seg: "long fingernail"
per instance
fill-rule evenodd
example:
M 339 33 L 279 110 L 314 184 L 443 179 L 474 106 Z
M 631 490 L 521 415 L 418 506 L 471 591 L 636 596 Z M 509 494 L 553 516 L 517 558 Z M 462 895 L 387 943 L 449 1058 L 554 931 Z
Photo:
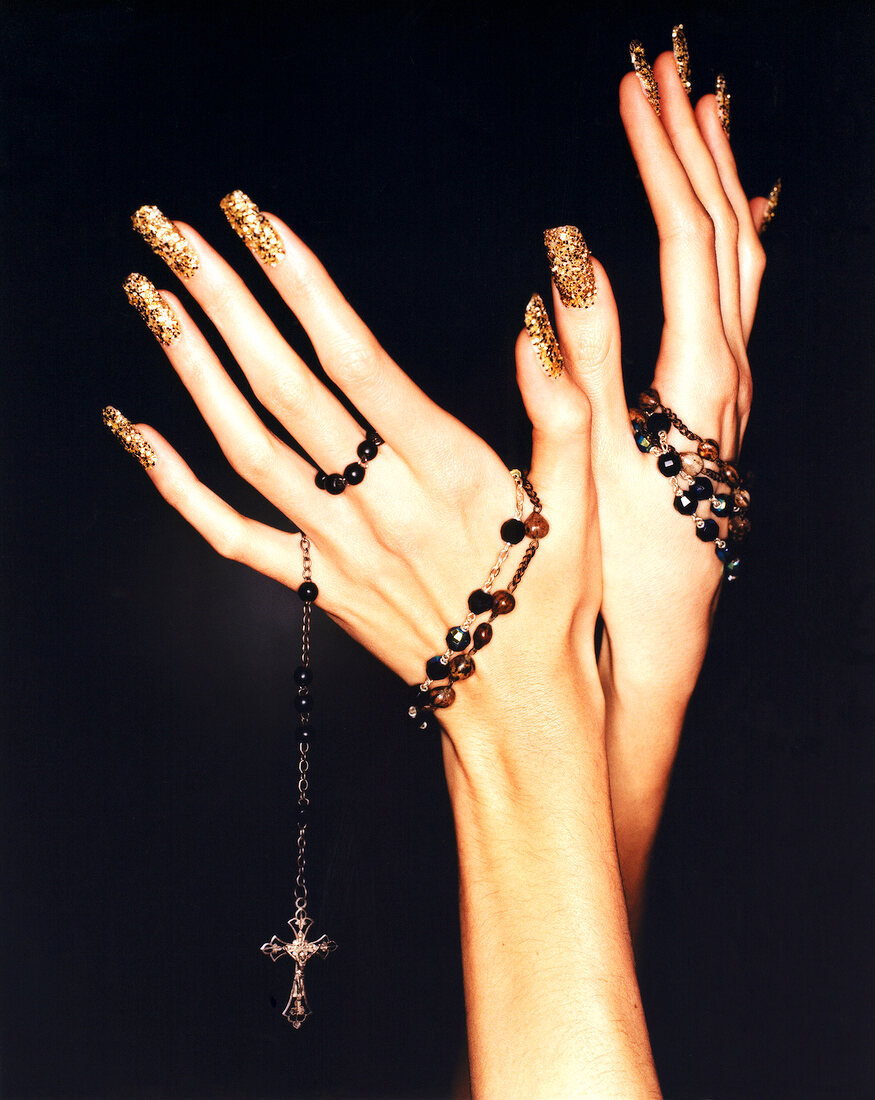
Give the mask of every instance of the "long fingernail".
M 643 45 L 636 39 L 629 46 L 631 60 L 645 94 L 647 98 L 657 115 L 660 115 L 660 106 L 658 86 L 653 71 L 646 58 Z
M 172 222 L 155 206 L 146 205 L 139 208 L 132 216 L 132 223 L 135 230 L 141 235 L 152 250 L 168 264 L 175 274 L 185 279 L 191 278 L 199 268 L 199 259 L 193 248 Z
M 133 273 L 125 281 L 124 288 L 129 301 L 140 313 L 153 333 L 163 345 L 168 346 L 181 336 L 182 331 L 180 323 L 172 309 L 149 280 L 141 274 Z
M 597 288 L 595 275 L 588 247 L 579 229 L 574 226 L 562 226 L 545 231 L 544 238 L 553 280 L 564 306 L 590 308 L 596 300 Z
M 771 190 L 769 194 L 760 229 L 760 233 L 764 231 L 774 218 L 782 188 L 782 180 L 779 178 Z
M 542 367 L 546 374 L 553 379 L 559 378 L 564 373 L 564 361 L 542 298 L 538 294 L 534 294 L 527 305 L 524 317 L 525 326 Z
M 679 78 L 687 94 L 689 96 L 691 91 L 690 72 L 690 59 L 687 41 L 682 23 L 672 29 L 672 45 L 675 62 Z
M 286 254 L 282 242 L 271 224 L 252 200 L 240 190 L 235 190 L 222 199 L 220 205 L 232 227 L 247 246 L 262 262 L 271 266 L 277 266 Z
M 102 414 L 103 421 L 110 431 L 128 452 L 136 457 L 143 467 L 147 469 L 156 465 L 155 451 L 134 425 L 129 421 L 115 408 L 108 406 L 103 409 Z
M 722 127 L 728 139 L 730 136 L 730 101 L 731 97 L 726 88 L 726 83 L 724 75 L 720 74 L 716 79 L 715 96 L 716 94 L 718 116 Z

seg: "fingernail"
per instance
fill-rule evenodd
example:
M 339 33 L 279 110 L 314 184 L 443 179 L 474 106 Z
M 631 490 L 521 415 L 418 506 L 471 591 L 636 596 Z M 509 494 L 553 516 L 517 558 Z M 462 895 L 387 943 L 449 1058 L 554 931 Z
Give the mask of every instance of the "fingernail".
M 158 256 L 162 258 L 175 273 L 182 278 L 187 279 L 194 275 L 199 266 L 199 259 L 193 248 L 172 222 L 155 206 L 146 205 L 139 208 L 131 218 L 134 228 Z
M 524 318 L 525 326 L 529 334 L 532 344 L 544 371 L 550 378 L 557 379 L 564 373 L 564 361 L 542 298 L 538 294 L 534 294 L 527 305 Z
M 222 199 L 220 205 L 233 229 L 250 249 L 262 262 L 271 266 L 277 266 L 285 255 L 284 246 L 271 224 L 251 199 L 240 190 L 235 190 Z
M 639 41 L 635 40 L 629 46 L 631 60 L 645 94 L 647 98 L 657 115 L 660 115 L 660 107 L 658 86 L 651 67 L 647 61 L 643 46 Z
M 717 75 L 715 92 L 717 103 L 718 116 L 722 127 L 728 139 L 730 136 L 730 102 L 731 96 L 726 90 L 726 83 L 724 74 Z
M 782 188 L 782 180 L 779 178 L 771 190 L 767 202 L 760 230 L 760 233 L 764 231 L 774 218 Z
M 675 62 L 679 78 L 687 94 L 691 92 L 689 51 L 683 25 L 679 24 L 672 29 L 672 45 Z
M 155 453 L 152 447 L 132 423 L 125 418 L 117 409 L 109 406 L 103 409 L 102 414 L 103 421 L 110 431 L 128 452 L 136 457 L 143 467 L 147 469 L 153 467 L 156 463 Z
M 589 308 L 595 303 L 597 292 L 595 274 L 587 245 L 579 229 L 574 226 L 563 226 L 545 231 L 544 238 L 550 264 L 553 281 L 565 306 Z
M 133 273 L 125 280 L 124 288 L 129 301 L 140 313 L 153 333 L 163 345 L 168 346 L 181 336 L 182 332 L 180 322 L 169 305 L 160 295 L 152 283 L 143 274 Z

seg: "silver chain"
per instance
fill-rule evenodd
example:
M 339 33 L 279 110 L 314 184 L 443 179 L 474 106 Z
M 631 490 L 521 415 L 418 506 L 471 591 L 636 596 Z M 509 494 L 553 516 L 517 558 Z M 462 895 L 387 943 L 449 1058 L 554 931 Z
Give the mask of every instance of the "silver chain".
M 306 917 L 307 895 L 306 876 L 306 860 L 307 822 L 305 818 L 300 822 L 297 844 L 297 866 L 295 900 L 296 909 L 295 916 L 297 920 L 302 920 Z M 298 802 L 299 812 L 303 813 L 309 807 L 308 788 L 308 778 L 309 764 L 308 758 L 309 744 L 307 739 L 299 737 L 298 784 Z M 310 669 L 310 642 L 311 606 L 309 602 L 304 602 L 302 609 L 302 628 L 301 661 L 303 668 Z M 312 580 L 312 564 L 310 550 L 310 542 L 305 532 L 300 531 L 300 544 L 303 561 L 303 581 L 307 582 Z M 302 713 L 301 720 L 302 726 L 306 719 Z

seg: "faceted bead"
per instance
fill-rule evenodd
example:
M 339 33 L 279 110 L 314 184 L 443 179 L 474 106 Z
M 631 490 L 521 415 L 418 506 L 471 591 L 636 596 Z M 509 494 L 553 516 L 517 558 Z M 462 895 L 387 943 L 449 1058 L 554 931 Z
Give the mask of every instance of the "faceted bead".
M 364 462 L 372 461 L 378 455 L 378 448 L 372 439 L 365 439 L 357 445 L 357 454 L 360 460 Z
M 658 393 L 653 389 L 648 389 L 640 394 L 639 399 L 639 404 L 641 408 L 647 410 L 656 408 L 661 404 Z
M 722 470 L 723 475 L 722 478 L 723 482 L 731 488 L 736 488 L 739 484 L 741 479 L 735 467 L 728 463 L 723 465 Z
M 644 431 L 640 431 L 635 434 L 635 441 L 638 448 L 642 453 L 649 453 L 655 445 L 653 441 Z
M 492 606 L 492 593 L 486 591 L 481 588 L 473 591 L 468 598 L 468 607 L 471 612 L 478 615 L 491 610 Z
M 531 539 L 542 539 L 549 533 L 549 523 L 542 513 L 534 512 L 525 520 L 525 534 Z
M 742 515 L 735 515 L 730 518 L 729 529 L 735 539 L 740 540 L 749 532 L 751 524 L 749 517 Z
M 501 526 L 500 534 L 503 541 L 510 544 L 515 545 L 522 541 L 525 537 L 525 526 L 521 520 L 514 518 L 506 520 Z
M 464 680 L 473 675 L 476 670 L 475 661 L 466 653 L 462 653 L 451 659 L 449 667 L 450 677 L 452 681 Z
M 312 681 L 312 671 L 307 667 L 300 665 L 295 670 L 293 675 L 294 681 L 297 685 L 302 686 L 309 685 Z
M 326 487 L 327 480 L 327 476 L 323 471 L 319 471 L 316 475 L 314 480 L 317 488 L 324 490 Z
M 737 548 L 730 542 L 724 542 L 724 545 L 717 545 L 715 548 L 715 554 L 721 562 L 725 563 L 737 555 Z
M 512 594 L 504 590 L 500 590 L 494 594 L 492 604 L 492 617 L 508 614 L 513 611 L 515 604 L 515 599 Z
M 436 709 L 444 709 L 452 705 L 455 700 L 455 692 L 452 686 L 447 685 L 431 689 L 428 693 L 431 706 Z
M 689 476 L 694 478 L 701 473 L 704 467 L 704 461 L 699 455 L 692 452 L 684 452 L 680 455 L 683 472 Z
M 713 484 L 709 478 L 703 476 L 699 476 L 694 479 L 689 488 L 689 492 L 699 500 L 705 500 L 710 498 L 714 492 Z
M 697 537 L 701 540 L 706 542 L 715 540 L 719 533 L 719 528 L 717 522 L 712 519 L 708 518 L 703 520 L 701 526 L 697 525 L 696 531 Z
M 688 516 L 695 514 L 699 501 L 687 492 L 683 491 L 674 497 L 674 507 L 680 514 Z
M 657 411 L 647 415 L 647 425 L 649 433 L 654 436 L 658 436 L 660 432 L 668 432 L 671 428 L 671 422 L 668 416 L 662 411 Z
M 306 603 L 312 603 L 318 598 L 318 587 L 311 581 L 306 581 L 299 586 L 297 591 L 301 600 Z
M 305 689 L 300 691 L 294 702 L 295 709 L 300 713 L 306 713 L 312 709 L 312 700 L 308 691 Z
M 672 449 L 660 454 L 657 462 L 658 468 L 661 474 L 666 477 L 671 477 L 677 475 L 681 470 L 681 462 L 678 453 Z
M 706 439 L 699 443 L 697 449 L 699 455 L 706 461 L 716 461 L 719 456 L 719 446 L 715 440 L 711 439 Z
M 450 629 L 446 636 L 446 642 L 449 649 L 455 652 L 466 650 L 471 640 L 468 631 L 459 626 Z
M 711 510 L 714 515 L 721 516 L 726 516 L 731 514 L 732 506 L 732 497 L 728 494 L 717 494 L 711 497 Z
M 481 649 L 491 641 L 493 634 L 493 628 L 489 622 L 483 622 L 476 627 L 473 637 L 473 646 L 475 650 Z
M 344 490 L 347 483 L 343 476 L 339 474 L 333 474 L 328 477 L 325 486 L 328 493 L 332 495 L 340 495 Z
M 733 493 L 733 500 L 736 507 L 741 511 L 746 511 L 750 505 L 750 495 L 748 491 L 742 488 L 736 488 Z
M 417 683 L 408 687 L 408 696 L 410 706 L 420 708 L 430 706 L 430 701 L 428 692 L 422 690 L 421 684 Z
M 428 679 L 437 681 L 445 679 L 448 675 L 448 666 L 443 660 L 441 656 L 434 656 L 425 663 L 426 675 Z
M 724 564 L 724 569 L 728 580 L 731 581 L 737 579 L 741 566 L 741 559 L 736 555 L 727 560 Z
M 343 476 L 347 483 L 353 485 L 359 484 L 364 480 L 366 469 L 358 463 L 355 462 L 350 464 L 344 469 Z

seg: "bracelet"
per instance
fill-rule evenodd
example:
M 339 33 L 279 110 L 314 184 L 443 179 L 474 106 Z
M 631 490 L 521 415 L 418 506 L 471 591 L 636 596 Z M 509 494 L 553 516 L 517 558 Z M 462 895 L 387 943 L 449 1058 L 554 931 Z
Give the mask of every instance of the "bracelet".
M 364 479 L 367 466 L 378 454 L 378 450 L 384 441 L 376 432 L 369 431 L 365 439 L 359 443 L 357 450 L 358 462 L 352 462 L 346 466 L 342 474 L 327 474 L 321 471 L 317 473 L 314 480 L 317 487 L 333 495 L 338 495 L 344 492 L 347 485 L 359 485 Z

